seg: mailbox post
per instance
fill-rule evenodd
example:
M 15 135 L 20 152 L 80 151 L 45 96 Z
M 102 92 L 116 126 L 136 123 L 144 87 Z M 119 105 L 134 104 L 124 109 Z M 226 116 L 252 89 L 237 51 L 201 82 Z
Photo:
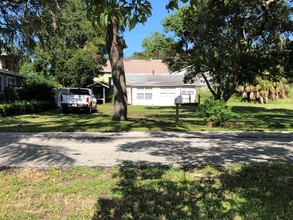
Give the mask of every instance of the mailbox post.
M 180 125 L 179 124 L 179 109 L 180 103 L 181 105 L 183 103 L 183 99 L 181 95 L 180 95 L 175 98 L 176 112 L 176 126 Z

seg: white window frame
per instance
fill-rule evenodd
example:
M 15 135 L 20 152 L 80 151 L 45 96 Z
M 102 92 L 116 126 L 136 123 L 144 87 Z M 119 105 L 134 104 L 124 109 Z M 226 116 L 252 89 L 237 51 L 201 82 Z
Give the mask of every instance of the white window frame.
M 176 88 L 174 87 L 160 87 L 160 96 L 163 97 L 172 97 L 176 96 Z
M 152 88 L 150 87 L 137 87 L 136 96 L 137 100 L 152 100 L 153 94 Z

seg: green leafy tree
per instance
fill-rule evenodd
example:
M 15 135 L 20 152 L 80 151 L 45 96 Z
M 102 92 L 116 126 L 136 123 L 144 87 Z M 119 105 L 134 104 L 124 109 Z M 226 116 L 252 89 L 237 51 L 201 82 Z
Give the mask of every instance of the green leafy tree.
M 22 65 L 31 66 L 30 72 L 37 72 L 47 76 L 52 76 L 64 86 L 85 86 L 92 82 L 94 75 L 98 74 L 101 64 L 105 62 L 103 48 L 105 31 L 100 29 L 96 30 L 93 29 L 91 23 L 87 18 L 87 14 L 83 4 L 80 0 L 68 0 L 64 1 L 60 0 L 52 1 L 27 0 L 15 1 L 10 0 L 6 1 L 1 1 L 0 6 L 2 13 L 0 16 L 1 21 L 0 28 L 0 44 L 2 51 L 9 52 L 13 52 L 18 51 L 22 56 Z M 27 65 L 24 63 L 32 63 L 32 65 Z
M 99 74 L 100 66 L 105 62 L 102 46 L 104 43 L 104 31 L 99 30 L 95 31 L 92 27 L 86 16 L 86 13 L 80 0 L 72 0 L 67 2 L 67 4 L 60 4 L 57 11 L 53 11 L 49 8 L 45 7 L 42 13 L 39 17 L 39 21 L 42 28 L 37 29 L 34 33 L 38 40 L 37 46 L 32 53 L 34 57 L 33 62 L 35 71 L 39 72 L 45 75 L 54 76 L 63 86 L 85 86 L 93 82 L 94 76 Z
M 173 47 L 176 43 L 173 39 L 169 38 L 168 39 L 165 35 L 158 32 L 154 32 L 148 37 L 144 39 L 142 43 L 143 51 L 138 53 L 139 52 L 134 53 L 134 54 L 131 58 L 131 59 L 135 58 L 140 59 L 162 59 L 168 56 L 169 55 L 171 50 L 173 50 Z
M 227 101 L 234 92 L 237 85 L 242 82 L 254 80 L 257 75 L 261 75 L 268 72 L 273 75 L 278 77 L 284 73 L 283 69 L 280 62 L 286 55 L 286 41 L 292 32 L 292 21 L 290 17 L 292 12 L 292 7 L 286 0 L 250 1 L 241 1 L 231 0 L 223 1 L 204 0 L 200 1 L 191 1 L 192 6 L 182 8 L 176 13 L 165 19 L 164 24 L 166 30 L 174 32 L 176 37 L 180 39 L 174 49 L 173 60 L 172 58 L 166 61 L 170 66 L 176 69 L 183 66 L 189 66 L 189 73 L 185 80 L 191 80 L 198 74 L 202 75 L 215 99 L 222 99 Z M 205 74 L 207 72 L 213 77 L 216 83 L 216 89 L 211 85 Z M 176 6 L 176 1 L 172 1 L 171 8 Z
M 39 7 L 34 7 L 36 1 L 32 0 L 30 4 L 26 1 L 18 1 L 9 0 L 5 1 L 0 1 L 0 8 L 1 11 L 0 16 L 0 48 L 1 52 L 12 52 L 15 48 L 22 49 L 27 47 L 30 48 L 33 46 L 33 41 L 32 37 L 29 33 L 29 29 L 27 28 L 26 23 L 32 15 L 38 12 Z M 33 12 L 32 8 L 35 8 L 35 13 Z
M 135 52 L 128 58 L 133 60 L 134 59 L 142 60 L 149 59 L 144 52 L 145 51 L 137 52 L 139 51 L 135 51 Z

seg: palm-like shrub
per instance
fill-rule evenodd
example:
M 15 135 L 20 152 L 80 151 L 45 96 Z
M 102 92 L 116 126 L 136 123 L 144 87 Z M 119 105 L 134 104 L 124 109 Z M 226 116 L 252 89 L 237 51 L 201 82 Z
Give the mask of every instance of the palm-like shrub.
M 267 103 L 269 99 L 274 100 L 278 99 L 279 98 L 285 98 L 287 97 L 288 89 L 289 91 L 290 87 L 288 84 L 286 79 L 284 78 L 276 82 L 261 78 L 262 77 L 257 77 L 256 80 L 256 84 L 254 85 L 246 84 L 245 86 L 241 85 L 237 87 L 236 91 L 242 96 L 243 100 L 256 100 L 262 104 Z

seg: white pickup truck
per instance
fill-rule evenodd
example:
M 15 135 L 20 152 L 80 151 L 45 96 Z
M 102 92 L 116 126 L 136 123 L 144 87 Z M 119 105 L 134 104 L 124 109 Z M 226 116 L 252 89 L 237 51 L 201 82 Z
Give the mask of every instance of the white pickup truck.
M 75 110 L 73 109 L 82 110 L 86 110 L 90 115 L 97 107 L 97 100 L 94 95 L 91 89 L 85 88 L 69 88 L 66 94 L 64 94 L 60 95 L 60 100 L 63 114 L 64 113 L 68 113 L 69 110 Z

